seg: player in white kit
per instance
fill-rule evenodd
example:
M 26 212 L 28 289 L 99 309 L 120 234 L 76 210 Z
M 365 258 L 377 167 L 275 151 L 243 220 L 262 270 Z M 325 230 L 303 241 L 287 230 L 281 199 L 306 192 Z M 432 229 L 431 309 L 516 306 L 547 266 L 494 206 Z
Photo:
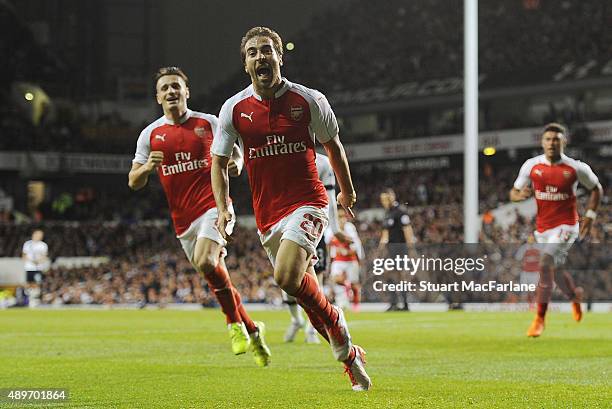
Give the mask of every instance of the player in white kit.
M 24 268 L 26 275 L 28 302 L 29 307 L 36 307 L 40 302 L 44 272 L 49 268 L 48 249 L 48 245 L 43 241 L 44 233 L 41 229 L 35 229 L 32 234 L 31 239 L 25 242 L 22 249 L 22 259 L 24 263 Z

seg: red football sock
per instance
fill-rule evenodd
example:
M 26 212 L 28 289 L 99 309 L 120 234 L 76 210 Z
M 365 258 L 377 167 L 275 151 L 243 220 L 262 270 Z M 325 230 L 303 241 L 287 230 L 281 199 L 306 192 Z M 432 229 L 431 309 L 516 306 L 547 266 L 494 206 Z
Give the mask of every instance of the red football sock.
M 232 287 L 232 290 L 235 302 L 236 305 L 243 323 L 245 324 L 248 333 L 253 333 L 257 332 L 257 327 L 251 319 L 243 305 L 241 301 L 241 297 L 238 291 L 235 287 Z
M 300 305 L 307 315 L 311 324 L 320 335 L 329 343 L 329 337 L 325 328 L 323 321 L 311 310 L 300 303 Z
M 537 306 L 537 316 L 540 318 L 544 319 L 547 311 L 548 303 L 538 303 Z
M 306 311 L 309 310 L 321 320 L 327 328 L 335 325 L 338 319 L 338 314 L 321 290 L 318 285 L 317 279 L 308 273 L 306 273 L 303 278 L 300 286 L 296 293 L 292 295 L 300 302 Z
M 567 297 L 571 300 L 573 300 L 574 299 L 576 295 L 575 290 L 576 290 L 576 286 L 574 281 L 571 275 L 567 271 L 563 271 L 563 279 L 566 289 L 567 289 L 565 293 Z
M 536 292 L 536 302 L 540 304 L 541 303 L 548 303 L 551 301 L 554 284 L 554 270 L 552 266 L 542 265 L 541 268 L 538 284 Z
M 219 263 L 212 274 L 205 274 L 205 277 L 210 287 L 213 291 L 220 305 L 223 312 L 226 316 L 226 321 L 229 325 L 231 323 L 242 322 L 238 309 L 236 305 L 228 272 L 220 263 Z
M 353 294 L 352 302 L 356 305 L 360 303 L 360 289 L 353 285 L 351 285 L 352 290 Z

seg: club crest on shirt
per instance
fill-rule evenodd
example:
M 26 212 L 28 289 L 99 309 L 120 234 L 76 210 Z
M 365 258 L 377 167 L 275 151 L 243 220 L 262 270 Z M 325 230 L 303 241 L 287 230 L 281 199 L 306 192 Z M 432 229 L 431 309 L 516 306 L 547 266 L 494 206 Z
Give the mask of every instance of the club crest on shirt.
M 199 137 L 201 138 L 204 137 L 205 133 L 205 128 L 203 127 L 195 127 L 194 130 L 195 134 Z
M 297 121 L 301 120 L 303 116 L 304 111 L 302 106 L 298 105 L 299 106 L 291 106 L 290 109 L 290 116 L 292 120 Z
M 571 175 L 571 173 L 569 171 L 565 170 L 563 172 L 563 176 L 567 179 L 569 179 Z

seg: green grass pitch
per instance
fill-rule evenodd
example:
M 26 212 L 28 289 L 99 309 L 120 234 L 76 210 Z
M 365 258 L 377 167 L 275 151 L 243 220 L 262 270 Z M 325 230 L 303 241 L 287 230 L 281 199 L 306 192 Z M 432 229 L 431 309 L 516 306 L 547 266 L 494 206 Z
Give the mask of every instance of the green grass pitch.
M 368 369 L 375 386 L 367 393 L 354 393 L 341 365 L 334 361 L 327 345 L 304 345 L 302 334 L 294 344 L 283 344 L 282 337 L 289 318 L 286 311 L 252 313 L 255 319 L 266 321 L 268 329 L 267 339 L 273 354 L 271 367 L 257 368 L 250 354 L 233 357 L 220 311 L 132 310 L 68 311 L 0 310 L 0 388 L 69 388 L 70 402 L 45 407 L 104 408 L 371 408 L 516 407 L 551 408 L 612 407 L 612 314 L 587 314 L 581 324 L 574 323 L 569 314 L 551 313 L 543 337 L 529 340 L 524 335 L 533 315 L 524 313 L 347 313 L 354 341 L 368 350 Z

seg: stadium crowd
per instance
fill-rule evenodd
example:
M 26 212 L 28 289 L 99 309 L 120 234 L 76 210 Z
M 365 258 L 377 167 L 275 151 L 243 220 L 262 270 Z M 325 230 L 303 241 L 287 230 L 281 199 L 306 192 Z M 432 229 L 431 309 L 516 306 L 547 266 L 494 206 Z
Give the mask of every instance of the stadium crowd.
M 115 211 L 101 213 L 109 218 L 100 217 L 101 204 L 82 207 L 70 214 L 79 214 L 78 218 L 70 220 L 42 221 L 51 257 L 106 256 L 110 261 L 96 267 L 54 268 L 47 272 L 43 290 L 45 303 L 93 303 L 97 304 L 195 302 L 207 305 L 214 303 L 206 283 L 186 260 L 163 209 L 152 213 L 131 211 L 129 207 L 139 208 L 144 201 L 152 208 L 163 207 L 164 201 L 153 188 L 142 192 L 145 196 L 136 201 L 113 199 L 109 192 L 107 205 Z M 458 252 L 463 238 L 463 215 L 460 201 L 462 181 L 459 172 L 445 172 L 442 178 L 439 172 L 419 172 L 417 179 L 407 178 L 405 172 L 394 173 L 387 171 L 385 178 L 394 184 L 400 200 L 408 202 L 411 221 L 420 251 L 431 252 L 434 245 L 456 246 Z M 238 225 L 235 235 L 240 238 L 229 247 L 227 261 L 234 283 L 248 302 L 280 303 L 280 293 L 273 280 L 271 266 L 259 243 L 255 229 Z M 587 251 L 596 252 L 590 258 L 599 260 L 593 271 L 583 265 L 590 257 L 575 257 L 577 269 L 583 271 L 595 298 L 611 293 L 609 280 L 597 275 L 609 269 L 611 261 L 604 244 L 612 242 L 612 168 L 604 166 L 596 168 L 606 190 L 592 236 L 591 247 L 578 246 L 576 251 L 579 256 Z M 533 230 L 533 220 L 517 213 L 516 220 L 505 228 L 496 223 L 492 215 L 485 213 L 479 242 L 510 260 L 519 243 L 524 243 Z M 488 199 L 480 205 L 482 209 L 492 209 L 504 202 L 515 170 L 503 167 L 497 172 L 485 172 L 479 197 Z M 28 223 L 2 222 L 0 226 L 0 256 L 19 256 L 22 244 L 29 235 L 33 225 Z M 358 218 L 356 222 L 367 256 L 363 266 L 370 266 L 373 259 L 383 255 L 378 248 L 382 227 L 379 221 L 365 221 Z M 372 187 L 381 177 L 381 170 L 374 167 L 365 174 L 356 173 L 356 180 L 360 181 L 360 209 L 376 208 L 379 191 Z M 374 276 L 365 274 L 364 301 L 380 300 L 380 295 L 373 292 L 367 284 Z M 495 273 L 502 279 L 512 278 L 508 274 L 518 276 L 518 270 L 504 267 Z M 119 217 L 122 211 L 128 217 Z
M 459 1 L 408 2 L 397 0 L 377 4 L 363 0 L 351 0 L 334 5 L 314 17 L 310 27 L 297 34 L 293 40 L 297 45 L 294 51 L 285 53 L 285 70 L 289 78 L 297 82 L 311 84 L 329 95 L 340 90 L 357 90 L 376 86 L 397 85 L 409 82 L 460 76 L 462 71 L 462 7 Z M 611 38 L 605 29 L 612 20 L 610 8 L 605 1 L 584 2 L 577 0 L 566 0 L 560 3 L 530 0 L 529 5 L 517 0 L 494 1 L 480 4 L 480 69 L 490 77 L 493 85 L 513 85 L 502 83 L 511 77 L 525 84 L 533 80 L 534 73 L 548 72 L 550 82 L 552 74 L 547 69 L 555 70 L 570 62 L 584 64 L 591 60 L 602 62 L 609 60 Z M 92 116 L 79 113 L 78 101 L 56 103 L 34 126 L 29 115 L 19 114 L 19 110 L 0 107 L 0 125 L 5 136 L 0 141 L 0 150 L 30 150 L 65 152 L 99 152 L 125 154 L 133 151 L 135 140 L 142 127 L 131 124 L 118 111 Z M 481 130 L 540 125 L 542 120 L 559 120 L 569 125 L 599 119 L 593 111 L 587 115 L 578 103 L 569 105 L 560 112 L 553 105 L 549 114 L 535 122 L 527 116 L 510 116 L 504 120 L 490 120 L 484 115 Z M 191 105 L 196 109 L 216 113 L 225 99 L 244 87 L 247 79 L 242 70 L 237 70 L 231 78 L 214 87 L 206 95 L 194 96 Z M 461 125 L 460 121 L 451 121 L 450 127 L 435 126 L 416 132 L 420 136 L 457 132 Z M 361 53 L 354 52 L 355 44 L 368 55 L 367 68 L 354 70 L 365 65 Z M 346 141 L 358 141 L 349 131 L 342 130 Z
M 51 181 L 52 189 L 36 212 L 34 225 L 17 221 L 4 211 L 0 224 L 0 256 L 20 256 L 21 247 L 35 224 L 44 227 L 51 257 L 106 256 L 110 261 L 97 267 L 53 268 L 47 274 L 43 290 L 45 303 L 144 303 L 195 302 L 207 305 L 213 302 L 204 280 L 188 264 L 169 224 L 167 206 L 157 180 L 138 193 L 128 191 L 124 174 L 120 178 L 89 184 L 85 181 Z M 315 86 L 329 95 L 341 91 L 459 76 L 462 71 L 462 4 L 458 0 L 421 2 L 352 0 L 335 4 L 313 19 L 311 26 L 294 37 L 295 51 L 285 53 L 285 71 L 290 79 Z M 541 67 L 559 67 L 569 61 L 580 63 L 609 60 L 611 39 L 605 28 L 612 23 L 612 8 L 604 1 L 565 0 L 561 2 L 503 0 L 480 3 L 480 70 L 495 80 L 512 77 L 526 82 L 543 79 L 528 76 L 546 71 Z M 413 171 L 409 176 L 406 170 L 392 171 L 382 165 L 352 166 L 360 210 L 379 208 L 380 180 L 395 189 L 401 201 L 408 205 L 418 245 L 450 244 L 463 242 L 462 175 L 456 168 Z M 0 150 L 118 153 L 131 156 L 139 130 L 116 112 L 92 118 L 80 115 L 75 102 L 59 104 L 35 121 L 11 107 L 8 100 L 0 106 Z M 533 221 L 519 215 L 506 229 L 496 224 L 491 211 L 507 201 L 508 192 L 519 168 L 517 164 L 500 166 L 485 161 L 479 182 L 480 212 L 484 214 L 480 242 L 497 248 L 497 252 L 508 253 L 499 243 L 523 243 L 533 229 Z M 248 302 L 279 303 L 279 291 L 273 283 L 270 265 L 253 228 L 239 227 L 235 235 L 241 238 L 230 246 L 227 262 L 235 284 Z M 595 243 L 612 242 L 612 169 L 603 160 L 591 164 L 606 190 L 591 242 Z M 241 69 L 227 81 L 212 89 L 208 95 L 192 98 L 192 107 L 216 113 L 224 100 L 243 86 L 247 79 Z M 380 222 L 357 222 L 369 261 L 379 255 Z M 231 183 L 237 215 L 252 215 L 249 189 L 244 176 Z M 558 112 L 552 105 L 546 120 L 559 119 L 570 124 L 592 119 L 577 106 Z M 540 124 L 509 116 L 506 121 L 491 123 L 485 116 L 481 130 Z M 11 199 L 11 187 L 2 181 L 0 187 Z M 461 121 L 456 121 L 445 132 L 455 132 Z M 343 140 L 351 142 L 351 133 L 342 133 Z M 366 301 L 378 296 L 364 291 Z M 28 213 L 22 204 L 16 203 L 17 210 Z M 362 57 L 368 55 L 367 68 Z M 0 44 L 11 45 L 3 39 Z
M 109 261 L 91 266 L 75 267 L 58 264 L 46 272 L 42 290 L 44 295 L 42 301 L 49 304 L 73 304 L 160 303 L 197 303 L 205 305 L 214 305 L 214 300 L 206 282 L 194 269 L 187 260 L 167 221 L 134 223 L 130 225 L 110 222 L 74 222 L 45 223 L 46 239 L 49 244 L 49 252 L 52 258 L 78 256 L 105 256 Z M 235 234 L 242 238 L 230 247 L 226 262 L 232 274 L 233 283 L 247 302 L 265 302 L 276 304 L 281 302 L 279 293 L 272 278 L 272 270 L 254 230 L 237 226 Z M 16 257 L 20 252 L 19 240 L 28 236 L 31 225 L 0 224 L 1 238 L 18 238 L 1 244 L 2 249 L 13 248 L 11 255 Z
M 181 303 L 199 303 L 203 305 L 214 305 L 214 300 L 205 281 L 187 261 L 168 223 L 136 223 L 130 226 L 114 223 L 57 222 L 46 224 L 46 242 L 50 244 L 51 256 L 108 256 L 108 261 L 97 266 L 83 267 L 57 266 L 46 272 L 43 289 L 43 303 L 62 304 Z M 277 305 L 281 302 L 279 289 L 274 283 L 270 264 L 260 245 L 255 229 L 238 226 L 235 235 L 240 238 L 229 246 L 226 261 L 235 284 L 247 302 L 263 302 Z M 419 244 L 416 250 L 428 255 L 451 251 L 461 252 L 462 215 L 457 206 L 411 208 L 412 224 Z M 577 247 L 570 259 L 574 260 L 570 267 L 583 272 L 582 282 L 586 282 L 592 287 L 591 296 L 602 299 L 611 293 L 610 283 L 605 274 L 612 262 L 604 244 L 612 240 L 612 210 L 609 206 L 601 215 L 600 227 L 595 228 L 592 243 L 603 243 Z M 501 283 L 513 279 L 517 281 L 519 271 L 513 263 L 513 254 L 533 229 L 532 221 L 519 215 L 507 230 L 493 224 L 483 229 L 480 240 L 488 254 L 499 254 L 505 261 L 489 272 L 488 278 L 497 278 Z M 356 222 L 367 256 L 362 266 L 366 273 L 374 258 L 384 256 L 377 246 L 380 239 L 381 223 L 374 222 Z M 29 234 L 31 225 L 0 224 L 1 237 L 15 237 L 12 243 L 18 243 Z M 380 295 L 371 290 L 371 282 L 376 276 L 364 274 L 364 301 L 381 301 Z M 503 301 L 502 295 L 491 293 L 489 301 Z M 13 244 L 12 256 L 18 255 L 19 247 Z M 421 299 L 431 301 L 437 299 L 430 294 Z M 11 243 L 2 242 L 2 249 L 6 250 Z

